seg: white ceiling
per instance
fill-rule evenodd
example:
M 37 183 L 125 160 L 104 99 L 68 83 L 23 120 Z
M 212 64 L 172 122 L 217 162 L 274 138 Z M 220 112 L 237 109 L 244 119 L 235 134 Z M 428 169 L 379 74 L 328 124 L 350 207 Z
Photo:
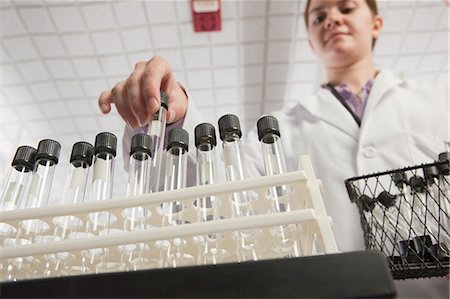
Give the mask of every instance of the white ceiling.
M 234 113 L 240 116 L 244 128 L 250 128 L 261 114 L 280 108 L 287 102 L 309 95 L 319 83 L 323 75 L 307 42 L 303 21 L 304 1 L 222 1 L 223 31 L 208 33 L 194 33 L 188 1 L 12 1 L 0 0 L 1 114 L 0 146 L 1 150 L 0 177 L 5 177 L 16 148 L 24 144 L 36 146 L 41 138 L 57 139 L 62 145 L 62 152 L 53 187 L 52 200 L 56 199 L 62 190 L 72 144 L 81 140 L 93 143 L 96 134 L 103 131 L 113 132 L 121 139 L 123 124 L 115 110 L 106 116 L 98 112 L 97 99 L 100 92 L 128 76 L 137 61 L 150 59 L 155 53 L 164 56 L 172 63 L 177 79 L 187 85 L 193 98 L 205 116 L 205 120 L 216 124 L 217 118 L 226 113 Z M 384 32 L 378 42 L 375 51 L 375 61 L 381 68 L 391 68 L 421 80 L 448 80 L 449 32 L 449 9 L 447 0 L 406 1 L 400 0 L 378 0 L 385 22 Z M 115 197 L 125 194 L 127 175 L 122 171 L 121 147 L 117 156 Z

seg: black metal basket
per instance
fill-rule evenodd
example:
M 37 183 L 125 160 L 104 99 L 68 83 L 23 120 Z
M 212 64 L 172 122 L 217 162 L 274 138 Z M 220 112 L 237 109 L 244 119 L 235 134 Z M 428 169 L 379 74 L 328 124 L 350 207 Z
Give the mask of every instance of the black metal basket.
M 438 276 L 443 276 L 449 273 L 450 243 L 450 165 L 449 161 L 428 164 L 357 177 L 346 180 L 346 187 L 352 202 L 356 204 L 359 210 L 364 234 L 366 249 L 381 251 L 388 259 L 394 279 L 401 279 Z

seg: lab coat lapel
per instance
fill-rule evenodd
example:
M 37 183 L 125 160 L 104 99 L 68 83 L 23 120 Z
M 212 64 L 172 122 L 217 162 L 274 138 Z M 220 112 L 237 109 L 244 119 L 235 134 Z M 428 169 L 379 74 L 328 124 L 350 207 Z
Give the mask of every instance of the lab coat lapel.
M 337 128 L 346 134 L 356 139 L 358 138 L 359 132 L 358 134 L 359 129 L 358 125 L 351 115 L 347 110 L 333 94 L 328 90 L 321 88 L 316 94 L 316 96 L 309 98 L 307 102 L 302 102 L 301 105 L 305 108 L 311 113 L 315 115 L 331 125 Z
M 375 108 L 380 102 L 388 91 L 394 87 L 398 85 L 405 80 L 395 75 L 390 71 L 380 71 L 380 72 L 375 79 L 368 98 L 362 119 L 361 128 L 363 128 L 365 123 L 369 121 L 372 115 Z

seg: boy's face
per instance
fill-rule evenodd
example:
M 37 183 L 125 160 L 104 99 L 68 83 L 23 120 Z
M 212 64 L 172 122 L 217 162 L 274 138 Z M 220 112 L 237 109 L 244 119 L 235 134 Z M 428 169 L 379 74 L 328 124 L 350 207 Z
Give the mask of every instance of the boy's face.
M 382 21 L 381 17 L 373 15 L 368 6 L 365 0 L 312 0 L 309 7 L 308 30 L 309 42 L 313 50 L 327 67 L 341 67 L 351 65 L 367 55 L 371 55 L 372 49 L 372 40 L 377 38 L 380 32 L 382 25 Z

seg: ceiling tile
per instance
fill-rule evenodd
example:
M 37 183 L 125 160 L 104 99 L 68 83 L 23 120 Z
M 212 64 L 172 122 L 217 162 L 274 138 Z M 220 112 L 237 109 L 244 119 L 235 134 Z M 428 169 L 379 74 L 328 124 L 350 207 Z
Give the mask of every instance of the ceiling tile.
M 38 54 L 30 38 L 26 36 L 22 37 L 10 38 L 4 38 L 3 41 L 5 47 L 8 52 L 9 56 L 14 60 L 30 59 L 37 58 Z
M 228 103 L 232 104 L 233 103 L 237 104 L 242 102 L 241 99 L 240 92 L 239 88 L 217 88 L 216 91 L 216 98 L 215 102 L 219 105 L 224 103 Z
M 418 33 L 416 34 L 407 34 L 401 48 L 401 53 L 405 54 L 420 53 L 424 52 L 425 49 L 430 40 L 431 35 L 428 33 Z
M 395 65 L 395 70 L 399 71 L 404 73 L 411 74 L 415 71 L 418 65 L 420 57 L 418 56 L 402 56 L 400 57 L 399 57 Z
M 42 83 L 33 83 L 29 84 L 29 86 L 34 95 L 37 100 L 55 100 L 59 98 L 59 95 L 53 83 L 49 82 L 44 82 Z
M 56 35 L 35 35 L 32 37 L 42 57 L 47 58 L 59 57 L 63 57 L 67 55 L 63 47 L 63 45 L 60 38 Z
M 3 86 L 12 84 L 23 83 L 23 81 L 19 74 L 16 70 L 14 66 L 10 64 L 4 64 L 0 65 L 0 83 L 1 81 Z
M 175 49 L 177 50 L 158 50 L 155 54 L 159 55 L 166 59 L 171 65 L 174 70 L 181 69 L 185 68 L 183 61 L 182 53 L 181 50 Z M 152 57 L 149 54 L 147 61 L 148 60 Z
M 266 28 L 264 19 L 259 18 L 257 19 L 243 19 L 239 20 L 240 24 L 239 25 L 240 31 L 239 35 L 240 39 L 241 42 L 248 41 L 263 41 L 265 37 L 265 28 Z
M 191 48 L 185 49 L 183 50 L 186 63 L 186 68 L 189 69 L 201 68 L 210 66 L 210 59 L 211 61 L 209 48 L 201 47 L 197 47 L 199 48 Z
M 402 36 L 400 35 L 386 35 L 386 34 L 380 36 L 374 49 L 374 53 L 377 55 L 394 55 L 398 53 L 402 42 Z
M 295 29 L 296 22 L 296 17 L 294 16 L 283 16 L 281 17 L 270 17 L 269 21 L 268 30 L 268 35 L 269 39 L 290 39 L 293 35 L 293 33 Z
M 191 22 L 187 24 L 180 24 L 179 28 L 180 30 L 181 39 L 182 45 L 187 46 L 195 46 L 208 45 L 208 33 L 201 32 L 199 33 L 194 32 L 193 26 Z M 154 41 L 156 42 L 155 38 Z
M 99 123 L 97 121 L 97 117 L 95 116 L 85 116 L 83 117 L 74 117 L 73 119 L 78 129 L 78 131 L 85 131 L 86 129 L 87 128 L 94 129 L 94 130 L 99 127 Z
M 195 104 L 195 106 L 200 107 L 210 107 L 214 105 L 214 95 L 212 89 L 206 89 L 202 90 L 189 90 L 190 95 L 190 99 L 192 99 Z
M 268 65 L 266 68 L 266 82 L 271 83 L 277 83 L 286 82 L 288 78 L 288 72 L 289 68 L 288 64 L 275 64 L 273 65 Z
M 265 100 L 274 101 L 283 101 L 284 97 L 287 92 L 287 85 L 286 83 L 283 83 L 279 84 L 269 84 L 265 86 Z
M 316 62 L 317 58 L 308 42 L 309 41 L 300 41 L 296 43 L 295 50 L 295 61 L 306 61 L 310 62 L 312 61 Z
M 13 36 L 26 33 L 26 30 L 15 9 L 11 8 L 6 8 L 8 9 L 4 9 L 0 10 L 1 27 L 0 32 L 0 36 L 4 37 L 7 36 Z
M 110 29 L 116 27 L 111 7 L 110 2 L 97 3 L 98 2 L 94 4 L 89 3 L 81 6 L 81 10 L 87 25 L 90 30 Z
M 86 27 L 83 21 L 82 17 L 78 8 L 73 6 L 49 6 L 49 10 L 52 18 L 53 18 L 57 31 L 62 32 L 78 32 L 85 31 Z
M 62 38 L 66 48 L 69 55 L 78 56 L 91 56 L 95 54 L 94 49 L 92 45 L 88 35 L 86 34 L 64 34 L 66 35 L 62 35 Z M 84 45 L 81 48 L 80 45 Z
M 26 8 L 20 8 L 19 13 L 22 17 L 23 22 L 25 22 L 25 25 L 30 33 L 51 33 L 55 31 L 54 27 L 50 20 L 49 15 L 46 10 L 40 7 L 28 7 Z
M 18 85 L 20 86 L 13 86 L 7 87 L 9 86 L 3 86 L 1 90 L 9 100 L 10 102 L 15 104 L 18 103 L 25 103 L 32 102 L 34 98 L 31 94 L 28 89 L 24 86 Z
M 70 117 L 71 114 L 65 105 L 64 102 L 60 101 L 56 101 L 54 102 L 45 102 L 40 104 L 40 108 L 41 107 L 44 114 L 48 119 L 58 117 Z
M 96 111 L 93 111 L 90 102 L 87 100 L 82 99 L 74 100 L 67 100 L 67 99 L 63 101 L 66 105 L 67 109 L 69 109 L 70 110 L 72 115 L 76 116 L 85 115 L 93 115 L 99 113 L 98 109 L 98 107 Z
M 3 127 L 3 124 L 10 122 L 15 122 L 21 118 L 15 111 L 11 106 L 4 105 L 0 105 L 0 123 Z M 20 114 L 20 109 L 19 112 Z
M 239 85 L 239 74 L 237 69 L 235 68 L 227 68 L 225 69 L 214 69 L 213 71 L 214 81 L 214 85 L 217 87 L 234 87 Z
M 209 88 L 212 86 L 211 77 L 211 71 L 209 70 L 199 70 L 197 71 L 187 71 L 187 85 L 188 87 L 193 89 L 198 88 Z
M 70 62 L 70 60 L 66 59 L 46 59 L 45 62 L 51 75 L 53 79 L 62 79 L 75 78 L 76 76 L 75 72 Z
M 446 59 L 448 58 L 448 54 L 446 53 L 442 53 L 444 54 L 439 54 L 427 55 L 423 57 L 418 67 L 418 72 L 429 72 L 436 71 L 436 72 L 441 70 L 443 65 L 447 65 L 448 67 L 448 63 Z
M 435 32 L 429 45 L 428 46 L 428 50 L 431 51 L 447 51 L 448 53 L 449 47 L 449 36 L 448 31 L 444 31 L 442 32 Z
M 314 85 L 313 83 L 290 83 L 288 88 L 287 91 L 287 99 L 289 103 L 300 101 L 298 100 L 305 99 L 305 98 L 313 93 Z
M 125 1 L 123 2 L 113 2 L 113 6 L 119 25 L 123 27 L 131 26 L 144 25 L 146 24 L 146 20 L 144 8 L 143 3 L 145 2 L 139 1 Z
M 131 71 L 131 67 L 129 66 L 125 56 L 121 55 L 116 55 L 118 56 L 109 56 L 101 57 L 100 60 L 104 70 L 106 74 L 114 76 L 117 75 L 121 75 L 128 76 Z
M 270 15 L 291 14 L 296 14 L 299 6 L 299 2 L 297 1 L 279 1 L 273 2 L 275 1 L 269 1 L 269 13 Z
M 201 121 L 204 122 L 209 123 L 215 126 L 216 128 L 216 134 L 218 138 L 217 122 L 217 118 L 216 115 L 215 108 L 211 107 L 198 107 L 199 114 L 201 115 Z
M 102 72 L 98 60 L 94 58 L 76 58 L 78 59 L 73 59 L 73 64 L 76 70 L 77 74 L 81 77 L 97 77 L 102 76 Z
M 391 9 L 387 11 L 384 17 L 384 21 L 383 32 L 403 32 L 407 30 L 411 19 L 413 15 L 413 9 Z
M 117 137 L 122 140 L 123 131 L 125 126 L 124 122 L 118 114 L 111 114 L 103 115 L 99 113 L 98 115 L 97 113 L 97 120 L 100 125 L 100 129 L 106 131 L 111 131 L 116 132 Z
M 149 22 L 152 24 L 162 24 L 173 23 L 176 18 L 175 10 L 174 6 L 173 1 L 146 1 L 144 2 Z
M 220 46 L 212 47 L 213 62 L 213 66 L 219 67 L 224 66 L 237 66 L 238 64 L 238 50 L 237 46 L 233 45 L 234 46 Z
M 151 27 L 151 30 L 155 48 L 167 48 L 178 47 L 180 46 L 180 42 L 178 38 L 178 33 L 177 29 L 175 25 L 165 25 L 163 26 L 155 26 Z
M 289 42 L 272 42 L 268 44 L 267 51 L 267 61 L 270 62 L 286 62 L 290 61 L 291 47 L 291 43 Z
M 56 134 L 60 134 L 63 135 L 76 132 L 76 127 L 74 123 L 72 118 L 62 118 L 60 119 L 53 119 L 49 120 L 49 122 Z
M 262 0 L 264 1 L 239 1 L 239 17 L 244 17 L 265 16 L 267 8 L 267 5 L 268 1 L 266 0 Z
M 261 43 L 256 43 L 258 44 L 241 44 L 239 45 L 240 53 L 240 59 L 241 65 L 250 64 L 261 63 L 265 60 L 264 59 L 265 44 Z
M 261 85 L 256 85 L 252 86 L 243 86 L 241 89 L 241 94 L 240 98 L 243 104 L 252 103 L 258 103 L 262 101 L 263 97 L 263 86 Z
M 442 13 L 442 7 L 441 6 L 437 7 L 421 7 L 417 9 L 415 14 L 409 27 L 409 30 L 414 31 L 431 31 L 435 29 L 437 24 L 439 20 L 438 16 Z
M 25 104 L 15 105 L 15 109 L 19 113 L 21 118 L 27 120 L 27 121 L 43 119 L 43 110 L 40 108 L 38 103 L 29 103 Z
M 275 111 L 282 109 L 284 106 L 285 102 L 280 100 L 281 101 L 265 102 L 263 103 L 263 107 L 262 114 L 268 114 Z
M 211 35 L 211 40 L 212 44 L 219 44 L 236 43 L 237 41 L 237 21 L 235 20 L 225 20 L 223 21 L 222 22 L 222 27 L 221 31 L 215 32 L 211 32 L 210 37 Z
M 307 32 L 304 18 L 303 14 L 297 17 L 296 23 L 297 23 L 296 29 L 297 35 L 296 33 L 297 38 L 302 39 L 307 39 Z M 301 11 L 303 11 L 302 9 Z
M 232 18 L 236 18 L 238 10 L 238 1 L 222 1 L 221 4 L 221 15 L 224 20 Z
M 85 80 L 81 81 L 81 83 L 88 96 L 99 97 L 101 92 L 108 89 L 108 87 L 104 79 L 92 79 L 88 80 Z
M 34 82 L 39 81 L 46 80 L 50 79 L 49 75 L 42 61 L 38 60 L 39 61 L 34 61 L 19 63 L 16 64 L 18 69 L 22 75 L 26 82 Z
M 150 50 L 152 47 L 151 41 L 149 36 L 149 32 L 147 28 L 133 28 L 131 29 L 122 29 L 122 35 L 123 39 L 125 48 L 128 51 L 135 51 Z
M 240 80 L 241 84 L 245 85 L 248 84 L 259 84 L 263 82 L 263 66 L 259 65 L 255 65 L 257 66 L 245 66 L 241 67 L 240 72 Z
M 301 64 L 297 63 L 293 65 L 292 80 L 299 81 L 314 81 L 317 76 L 317 64 L 313 63 L 305 63 Z
M 192 16 L 190 2 L 188 1 L 176 1 L 174 2 L 178 19 L 179 22 L 191 22 L 192 20 Z
M 85 95 L 83 91 L 79 82 L 78 81 L 64 80 L 56 80 L 55 83 L 63 98 L 77 98 L 84 97 Z
M 17 122 L 15 123 L 4 123 L 0 126 L 0 130 L 3 137 L 7 137 L 11 142 L 9 143 L 16 143 L 13 141 L 18 141 L 19 138 L 23 129 L 23 128 L 27 122 Z M 0 142 L 4 141 L 7 138 L 0 138 Z M 15 153 L 16 149 L 15 145 L 13 150 Z M 14 155 L 11 155 L 11 161 L 13 156 Z
M 108 31 L 106 32 L 102 32 L 92 33 L 92 38 L 93 42 L 98 54 L 112 54 L 123 53 L 123 48 L 118 31 Z

